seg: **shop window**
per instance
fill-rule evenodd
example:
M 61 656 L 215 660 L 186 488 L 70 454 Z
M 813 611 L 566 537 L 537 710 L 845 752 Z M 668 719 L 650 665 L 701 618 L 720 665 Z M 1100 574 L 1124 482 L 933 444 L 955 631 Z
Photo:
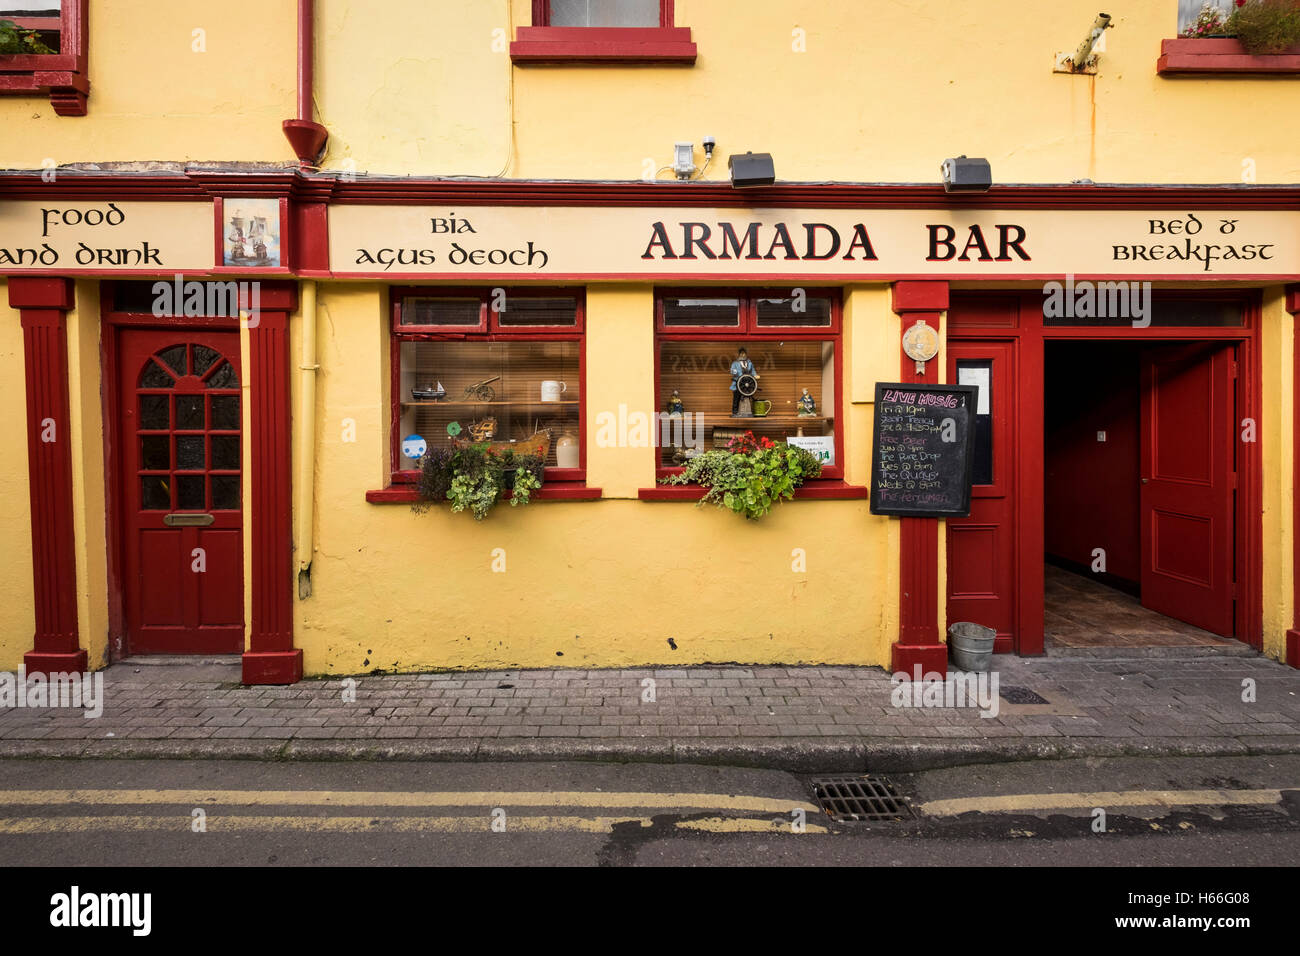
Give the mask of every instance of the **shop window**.
M 517 63 L 540 62 L 626 62 L 693 63 L 697 53 L 688 28 L 674 26 L 674 0 L 532 0 L 532 26 L 519 28 L 510 49 L 512 59 Z
M 481 439 L 499 445 L 513 443 L 518 451 L 544 450 L 548 481 L 584 479 L 583 346 L 583 293 L 575 290 L 512 290 L 496 289 L 472 290 L 393 289 L 393 411 L 392 466 L 394 482 L 411 482 L 417 479 L 417 461 L 407 455 L 409 436 L 419 436 L 428 447 Z
M 87 76 L 87 0 L 0 0 L 0 90 L 0 94 L 21 95 L 48 94 L 54 111 L 60 115 L 85 115 L 89 84 Z
M 708 450 L 724 447 L 746 431 L 775 440 L 801 443 L 824 459 L 823 478 L 842 478 L 842 434 L 836 426 L 839 406 L 840 294 L 817 290 L 729 293 L 670 290 L 658 295 L 657 383 L 659 412 L 657 464 L 660 477 L 680 467 L 691 449 Z M 739 379 L 752 372 L 756 388 L 750 396 Z

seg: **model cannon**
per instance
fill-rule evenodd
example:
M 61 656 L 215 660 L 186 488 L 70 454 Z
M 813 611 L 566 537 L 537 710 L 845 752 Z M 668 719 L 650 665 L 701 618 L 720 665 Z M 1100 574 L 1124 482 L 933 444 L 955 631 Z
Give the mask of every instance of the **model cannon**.
M 500 380 L 502 376 L 498 375 L 472 384 L 466 387 L 464 391 L 463 399 L 467 400 L 474 399 L 481 402 L 491 402 L 495 399 L 496 394 L 490 383 Z

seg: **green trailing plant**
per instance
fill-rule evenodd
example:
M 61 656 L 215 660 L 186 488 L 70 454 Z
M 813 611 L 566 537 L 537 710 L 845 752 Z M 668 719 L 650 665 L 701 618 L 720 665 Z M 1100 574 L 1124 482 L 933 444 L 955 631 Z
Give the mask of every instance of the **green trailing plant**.
M 712 450 L 688 460 L 682 473 L 661 479 L 662 483 L 677 485 L 695 484 L 707 488 L 698 505 L 708 502 L 755 520 L 767 515 L 778 502 L 793 499 L 795 490 L 806 480 L 820 476 L 822 466 L 816 457 L 804 449 L 754 436 L 752 432 L 746 432 L 744 436 L 733 440 L 726 450 Z
M 1259 55 L 1278 54 L 1300 45 L 1300 0 L 1246 0 L 1237 4 L 1225 24 L 1226 32 L 1233 34 L 1248 53 Z
M 421 460 L 420 478 L 416 489 L 421 500 L 412 507 L 418 512 L 424 512 L 435 502 L 450 501 L 452 511 L 470 511 L 476 520 L 483 520 L 497 503 L 509 495 L 511 507 L 529 505 L 533 492 L 542 487 L 544 463 L 539 456 L 517 455 L 510 449 L 496 454 L 487 443 L 461 446 L 440 446 L 431 448 Z
M 13 21 L 0 19 L 0 54 L 5 55 L 36 54 L 50 54 L 56 52 L 40 40 L 40 36 L 36 31 L 19 28 Z

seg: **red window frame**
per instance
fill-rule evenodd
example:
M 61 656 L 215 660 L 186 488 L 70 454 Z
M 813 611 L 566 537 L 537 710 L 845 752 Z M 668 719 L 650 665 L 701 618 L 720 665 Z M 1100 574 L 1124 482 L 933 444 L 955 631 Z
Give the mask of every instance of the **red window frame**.
M 579 464 L 577 468 L 545 467 L 545 482 L 586 482 L 586 386 L 585 287 L 493 287 L 394 287 L 390 289 L 390 338 L 391 346 L 390 379 L 390 485 L 418 484 L 420 471 L 399 469 L 401 434 L 401 343 L 408 341 L 435 341 L 458 340 L 490 342 L 513 341 L 578 341 L 578 418 Z M 490 305 L 493 295 L 502 288 L 507 298 L 542 298 L 571 295 L 576 301 L 575 325 L 556 326 L 501 327 Z M 466 298 L 477 297 L 480 301 L 480 325 L 474 326 L 401 325 L 402 298 L 416 295 L 424 297 Z
M 58 17 L 10 17 L 20 29 L 59 30 L 59 50 L 50 54 L 0 54 L 0 95 L 29 95 L 48 92 L 53 109 L 59 116 L 86 116 L 89 85 L 87 71 L 88 0 L 62 0 Z
M 697 53 L 689 28 L 674 26 L 674 0 L 659 0 L 659 27 L 554 27 L 550 25 L 550 0 L 532 0 L 532 26 L 518 28 L 516 40 L 510 44 L 510 54 L 514 63 L 568 63 L 635 62 L 669 64 L 694 64 Z
M 834 341 L 834 414 L 835 466 L 824 466 L 817 481 L 842 481 L 844 477 L 843 352 L 842 320 L 843 294 L 840 288 L 810 287 L 806 290 L 810 298 L 829 299 L 831 307 L 830 324 L 826 326 L 757 326 L 757 300 L 768 297 L 788 298 L 792 289 L 708 287 L 656 287 L 655 292 L 654 392 L 657 407 L 661 394 L 661 343 L 671 341 L 689 341 L 714 340 L 740 343 L 770 341 Z M 714 326 L 664 326 L 664 298 L 693 297 L 706 298 L 738 298 L 740 302 L 740 323 L 738 327 Z M 653 447 L 656 480 L 683 472 L 683 467 L 661 465 L 660 448 Z

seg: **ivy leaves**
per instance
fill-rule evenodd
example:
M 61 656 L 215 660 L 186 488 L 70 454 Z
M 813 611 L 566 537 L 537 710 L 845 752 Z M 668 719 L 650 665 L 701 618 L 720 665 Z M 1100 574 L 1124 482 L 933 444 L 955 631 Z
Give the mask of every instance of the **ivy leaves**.
M 699 504 L 710 502 L 753 520 L 763 518 L 778 502 L 792 500 L 796 489 L 807 479 L 820 476 L 821 465 L 815 456 L 803 449 L 764 440 L 755 441 L 748 435 L 749 440 L 739 444 L 740 451 L 710 451 L 689 460 L 683 473 L 662 479 L 663 483 L 678 485 L 697 484 L 707 489 Z

